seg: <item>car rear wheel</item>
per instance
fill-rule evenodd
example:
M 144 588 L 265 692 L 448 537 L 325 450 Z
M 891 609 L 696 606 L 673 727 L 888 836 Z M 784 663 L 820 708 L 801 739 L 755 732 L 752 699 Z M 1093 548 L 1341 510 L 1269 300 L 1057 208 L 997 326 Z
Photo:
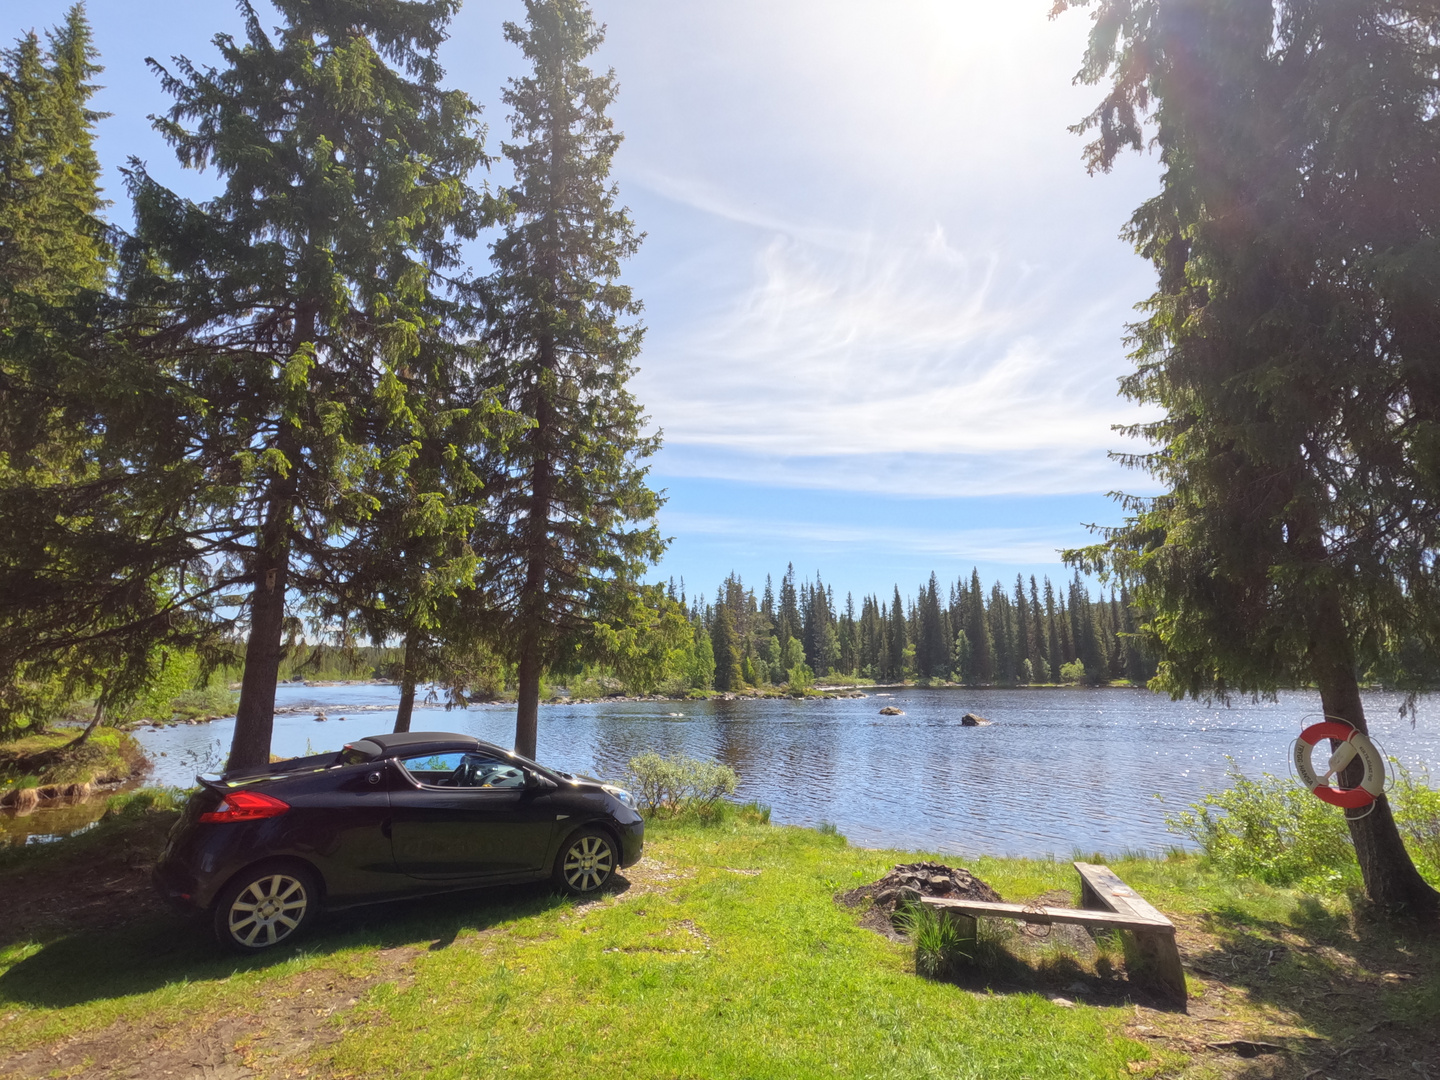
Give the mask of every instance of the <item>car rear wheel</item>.
M 577 831 L 562 846 L 556 860 L 553 877 L 556 885 L 563 892 L 577 896 L 594 894 L 608 884 L 616 869 L 617 853 L 613 839 L 602 829 L 590 827 Z
M 319 888 L 314 874 L 298 866 L 287 864 L 261 864 L 241 872 L 221 891 L 214 908 L 214 930 L 221 943 L 241 953 L 255 953 L 293 939 L 310 923 L 319 905 Z

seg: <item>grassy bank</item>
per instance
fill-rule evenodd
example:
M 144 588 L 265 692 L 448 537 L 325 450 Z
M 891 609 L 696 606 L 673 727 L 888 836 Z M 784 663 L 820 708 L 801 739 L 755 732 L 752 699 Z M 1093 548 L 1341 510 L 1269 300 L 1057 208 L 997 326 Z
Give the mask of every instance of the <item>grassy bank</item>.
M 605 898 L 582 906 L 559 900 L 545 888 L 499 889 L 334 915 L 299 946 L 259 960 L 222 956 L 199 927 L 157 909 L 142 878 L 174 812 L 140 795 L 92 832 L 49 850 L 14 852 L 0 866 L 0 890 L 17 900 L 0 933 L 0 1076 L 101 1076 L 147 1061 L 146 1074 L 251 1068 L 260 1076 L 385 1077 L 831 1077 L 1064 1078 L 1147 1076 L 1265 1076 L 1344 1075 L 1345 1056 L 1360 1048 L 1440 1067 L 1425 1030 L 1440 1007 L 1440 947 L 1419 932 L 1355 920 L 1348 902 L 1219 878 L 1192 859 L 1111 861 L 1120 875 L 1175 918 L 1191 978 L 1189 1015 L 1151 1008 L 1123 977 L 1078 952 L 1062 964 L 1062 942 L 1037 942 L 1002 978 L 956 984 L 918 978 L 912 948 L 864 927 L 865 915 L 833 899 L 916 855 L 851 848 L 838 836 L 732 818 L 715 826 L 660 821 L 652 826 L 646 856 Z M 1073 894 L 1076 875 L 1066 862 L 979 859 L 966 864 L 1010 900 Z M 1272 1046 L 1250 1059 L 1236 1048 Z
M 72 729 L 31 735 L 0 744 L 0 806 L 33 807 L 39 801 L 60 797 L 84 797 L 97 785 L 116 783 L 126 780 L 145 766 L 144 754 L 129 734 L 113 728 L 98 728 L 83 745 L 75 745 L 79 731 Z

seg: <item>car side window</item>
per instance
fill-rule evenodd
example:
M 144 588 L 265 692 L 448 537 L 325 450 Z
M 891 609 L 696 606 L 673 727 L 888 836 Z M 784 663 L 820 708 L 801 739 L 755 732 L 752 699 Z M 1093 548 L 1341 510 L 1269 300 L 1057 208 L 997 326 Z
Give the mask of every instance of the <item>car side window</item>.
M 467 782 L 465 786 L 489 788 L 521 788 L 525 786 L 526 780 L 523 770 L 515 764 L 486 755 L 476 754 L 466 754 Z
M 454 782 L 454 777 L 462 765 L 466 754 L 458 752 L 424 755 L 401 759 L 402 766 L 417 782 L 429 786 L 457 786 Z
M 401 759 L 401 764 L 410 775 L 422 785 L 447 788 L 524 788 L 526 781 L 525 774 L 518 765 L 486 754 L 454 752 L 419 756 Z

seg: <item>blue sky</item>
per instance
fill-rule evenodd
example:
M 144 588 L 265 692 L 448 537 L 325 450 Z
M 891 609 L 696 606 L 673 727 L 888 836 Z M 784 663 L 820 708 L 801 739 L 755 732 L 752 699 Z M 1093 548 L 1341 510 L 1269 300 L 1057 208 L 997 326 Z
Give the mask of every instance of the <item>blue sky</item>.
M 933 569 L 948 581 L 978 564 L 985 582 L 1033 573 L 1066 576 L 1055 549 L 1085 541 L 1084 523 L 1117 520 L 1108 490 L 1148 491 L 1146 479 L 1109 463 L 1105 452 L 1126 447 L 1110 426 L 1143 418 L 1115 389 L 1126 368 L 1123 327 L 1154 282 L 1149 268 L 1117 236 L 1129 213 L 1156 188 L 1154 157 L 1132 157 L 1109 176 L 1087 177 L 1071 125 L 1094 105 L 1098 89 L 1072 86 L 1089 23 L 1083 12 L 1048 21 L 1049 0 L 740 0 L 704 4 L 657 0 L 595 0 L 609 35 L 597 63 L 614 67 L 622 88 L 613 115 L 627 139 L 615 167 L 622 197 L 648 240 L 624 273 L 645 303 L 646 343 L 633 389 L 666 439 L 651 476 L 669 495 L 660 525 L 675 540 L 659 572 L 710 592 L 732 568 L 758 587 L 792 561 L 803 576 L 819 571 L 840 594 L 911 589 Z M 115 169 L 133 154 L 179 191 L 203 196 L 212 178 L 183 174 L 144 118 L 168 104 L 143 58 L 212 60 L 211 36 L 240 24 L 226 0 L 91 0 L 88 7 L 105 67 L 99 146 L 118 223 L 130 220 Z M 486 105 L 493 150 L 508 133 L 498 88 L 521 67 L 500 26 L 524 13 L 519 2 L 467 2 L 443 54 L 451 81 Z M 0 0 L 0 37 L 58 23 L 69 0 Z

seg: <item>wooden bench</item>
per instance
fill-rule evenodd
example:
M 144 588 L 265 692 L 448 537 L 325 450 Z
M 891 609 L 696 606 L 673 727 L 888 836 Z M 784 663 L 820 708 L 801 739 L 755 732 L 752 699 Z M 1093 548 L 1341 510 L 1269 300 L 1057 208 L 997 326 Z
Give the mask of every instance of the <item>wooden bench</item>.
M 922 903 L 935 909 L 945 917 L 959 923 L 963 936 L 974 938 L 977 917 L 1002 917 L 1040 924 L 1066 924 L 1115 929 L 1130 937 L 1137 970 L 1130 973 L 1140 981 L 1145 981 L 1183 1006 L 1187 997 L 1184 974 L 1177 947 L 1173 923 L 1128 886 L 1106 866 L 1077 862 L 1073 863 L 1081 879 L 1082 908 L 1075 909 L 921 896 Z

